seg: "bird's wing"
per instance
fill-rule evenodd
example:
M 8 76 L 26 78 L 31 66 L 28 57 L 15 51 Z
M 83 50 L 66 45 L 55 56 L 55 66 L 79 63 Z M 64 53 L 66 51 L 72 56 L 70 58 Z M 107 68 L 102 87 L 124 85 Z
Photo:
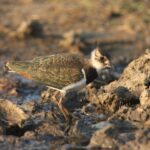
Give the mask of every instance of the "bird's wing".
M 76 83 L 77 82 L 84 78 L 83 72 L 82 71 L 83 65 L 82 61 L 83 61 L 81 57 L 77 55 L 71 54 L 59 54 L 55 55 L 52 55 L 44 57 L 40 57 L 36 58 L 32 61 L 32 64 L 30 69 L 30 73 L 33 79 L 37 81 L 56 88 L 61 89 L 66 86 L 72 83 Z

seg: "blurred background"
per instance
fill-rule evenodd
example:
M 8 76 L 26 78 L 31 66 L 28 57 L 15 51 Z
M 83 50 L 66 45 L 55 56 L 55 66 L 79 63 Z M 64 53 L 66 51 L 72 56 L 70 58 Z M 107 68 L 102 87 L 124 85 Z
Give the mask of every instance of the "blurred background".
M 57 107 L 55 107 L 51 97 L 54 94 L 50 91 L 46 91 L 45 87 L 14 74 L 4 72 L 4 63 L 9 60 L 29 60 L 35 57 L 65 52 L 76 53 L 80 53 L 86 55 L 90 54 L 91 50 L 98 46 L 103 50 L 110 55 L 112 63 L 114 64 L 116 72 L 116 76 L 120 75 L 129 62 L 141 55 L 146 49 L 150 48 L 150 0 L 0 0 L 0 145 L 1 149 L 40 149 L 47 150 L 50 146 L 53 150 L 52 144 L 55 147 L 66 144 L 69 150 L 68 144 L 71 143 L 74 145 L 88 145 L 91 140 L 96 145 L 98 141 L 105 149 L 120 149 L 120 145 L 124 146 L 127 142 L 132 145 L 122 149 L 139 149 L 143 144 L 143 150 L 149 147 L 149 129 L 150 125 L 149 116 L 149 109 L 140 106 L 135 109 L 138 100 L 135 97 L 136 103 L 133 107 L 120 107 L 120 105 L 126 106 L 128 102 L 130 106 L 133 101 L 129 102 L 132 97 L 128 89 L 121 86 L 120 90 L 114 86 L 123 99 L 111 92 L 112 96 L 108 96 L 108 101 L 104 101 L 104 106 L 99 105 L 99 100 L 98 95 L 102 95 L 107 100 L 107 93 L 104 88 L 100 91 L 100 86 L 106 84 L 106 82 L 98 82 L 90 86 L 84 91 L 77 95 L 72 93 L 72 99 L 68 98 L 70 100 L 69 107 L 79 119 L 75 121 L 69 129 L 63 120 Z M 109 117 L 108 110 L 114 110 L 119 109 L 116 113 Z M 25 120 L 23 127 L 17 126 L 12 126 L 20 123 Z M 134 73 L 126 76 L 128 82 L 129 76 L 134 77 Z M 26 119 L 26 114 L 29 114 L 29 119 Z M 139 78 L 130 83 L 132 84 L 137 81 Z M 140 84 L 134 84 L 131 86 L 137 85 L 138 89 Z M 149 95 L 145 95 L 147 101 Z M 97 133 L 93 132 L 96 127 Z M 94 104 L 91 102 L 98 102 L 98 104 Z M 77 139 L 69 137 L 77 137 Z M 140 83 L 144 80 L 141 79 Z
M 46 55 L 53 53 L 70 51 L 68 52 L 79 52 L 87 54 L 96 46 L 99 46 L 110 54 L 112 60 L 116 67 L 117 71 L 122 71 L 125 66 L 134 58 L 138 56 L 145 51 L 145 49 L 150 47 L 150 0 L 128 0 L 124 1 L 120 0 L 75 0 L 73 1 L 67 0 L 2 0 L 0 2 L 0 70 L 2 71 L 3 64 L 7 60 L 20 60 L 31 59 L 37 56 Z

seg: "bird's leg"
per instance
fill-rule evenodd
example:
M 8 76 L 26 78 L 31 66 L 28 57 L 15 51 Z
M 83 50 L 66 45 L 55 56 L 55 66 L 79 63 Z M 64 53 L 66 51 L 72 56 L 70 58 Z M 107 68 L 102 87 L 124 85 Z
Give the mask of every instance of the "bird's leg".
M 60 92 L 61 91 L 56 91 L 54 95 L 53 96 L 53 97 L 59 108 L 66 120 L 69 120 L 70 119 L 70 115 L 68 111 L 63 105 L 63 102 L 62 104 L 65 94 Z M 61 96 L 59 100 L 58 101 L 57 95 L 60 94 L 61 94 Z
M 62 95 L 58 103 L 58 106 L 59 108 L 63 114 L 66 120 L 68 120 L 70 115 L 68 111 L 63 105 L 62 103 L 64 98 Z

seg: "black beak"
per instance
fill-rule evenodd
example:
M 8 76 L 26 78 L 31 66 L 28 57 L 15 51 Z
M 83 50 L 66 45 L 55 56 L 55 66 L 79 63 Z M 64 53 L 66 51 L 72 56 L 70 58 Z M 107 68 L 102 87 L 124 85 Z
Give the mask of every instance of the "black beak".
M 114 69 L 114 66 L 112 65 L 108 65 L 107 64 L 106 69 L 110 69 L 108 70 L 113 69 Z

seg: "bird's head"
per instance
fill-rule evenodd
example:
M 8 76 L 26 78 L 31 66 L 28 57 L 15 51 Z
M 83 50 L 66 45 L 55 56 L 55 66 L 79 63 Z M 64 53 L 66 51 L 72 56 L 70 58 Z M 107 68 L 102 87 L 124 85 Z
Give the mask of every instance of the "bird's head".
M 111 62 L 110 61 L 106 55 L 102 52 L 103 51 L 98 48 L 96 48 L 92 51 L 91 56 L 91 62 L 92 66 L 96 69 L 98 74 L 102 71 L 101 70 L 105 69 L 109 69 L 112 68 Z

